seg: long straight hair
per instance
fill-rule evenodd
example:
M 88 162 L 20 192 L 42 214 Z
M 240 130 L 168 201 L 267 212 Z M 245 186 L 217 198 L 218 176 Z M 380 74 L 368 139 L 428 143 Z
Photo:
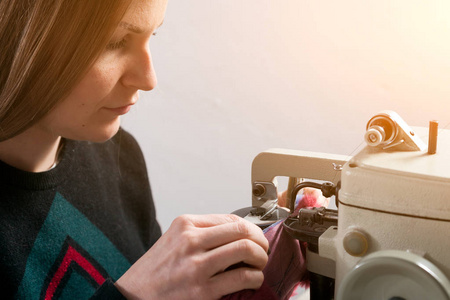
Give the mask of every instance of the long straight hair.
M 72 89 L 83 77 L 104 49 L 132 0 L 0 0 L 0 141 L 14 137 L 29 128 L 41 119 L 53 108 L 69 94 Z

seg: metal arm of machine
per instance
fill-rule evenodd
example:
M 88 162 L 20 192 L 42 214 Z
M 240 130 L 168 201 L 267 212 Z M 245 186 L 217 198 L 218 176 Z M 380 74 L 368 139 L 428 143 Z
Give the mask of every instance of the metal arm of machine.
M 301 178 L 306 178 L 314 180 L 318 180 L 329 181 L 335 184 L 340 180 L 340 169 L 351 157 L 341 155 L 282 149 L 270 149 L 257 155 L 253 161 L 252 168 L 252 206 L 258 208 L 262 208 L 266 211 L 270 210 L 277 203 L 277 185 L 275 179 L 276 176 L 283 176 Z

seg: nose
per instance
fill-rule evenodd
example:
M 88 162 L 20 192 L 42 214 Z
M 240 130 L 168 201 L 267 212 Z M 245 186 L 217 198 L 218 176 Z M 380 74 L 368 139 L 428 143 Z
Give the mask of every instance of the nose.
M 133 54 L 128 61 L 128 66 L 126 66 L 126 71 L 122 77 L 122 83 L 126 86 L 137 88 L 137 89 L 147 91 L 151 90 L 155 87 L 157 83 L 157 79 L 155 71 L 153 65 L 149 46 L 148 44 L 140 48 L 135 50 Z

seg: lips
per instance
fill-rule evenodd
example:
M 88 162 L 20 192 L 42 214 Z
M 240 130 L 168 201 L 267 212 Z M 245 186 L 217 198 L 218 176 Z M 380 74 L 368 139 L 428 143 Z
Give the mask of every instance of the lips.
M 107 110 L 115 114 L 119 115 L 123 115 L 129 112 L 130 111 L 133 104 L 129 104 L 131 105 L 120 106 L 122 107 L 108 108 L 104 108 Z
M 133 94 L 131 98 L 126 97 L 125 99 L 122 99 L 122 101 L 125 100 L 125 105 L 121 106 L 105 107 L 103 108 L 106 110 L 116 115 L 123 115 L 129 112 L 130 111 L 132 106 L 138 102 L 139 98 L 139 94 L 137 92 Z M 118 103 L 116 104 L 111 104 L 114 105 L 119 105 L 122 103 Z

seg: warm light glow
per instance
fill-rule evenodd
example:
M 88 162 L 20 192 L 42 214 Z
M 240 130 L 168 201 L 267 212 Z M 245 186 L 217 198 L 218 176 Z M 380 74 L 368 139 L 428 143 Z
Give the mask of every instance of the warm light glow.
M 338 101 L 345 101 L 345 106 L 363 110 L 372 101 L 383 103 L 384 107 L 419 115 L 434 111 L 446 110 L 450 120 L 450 1 L 399 1 L 383 0 L 381 1 L 289 1 L 277 2 L 271 6 L 274 26 L 271 30 L 272 41 L 268 47 L 286 64 L 278 64 L 278 72 L 297 85 L 301 94 L 311 94 L 313 98 L 334 98 Z

